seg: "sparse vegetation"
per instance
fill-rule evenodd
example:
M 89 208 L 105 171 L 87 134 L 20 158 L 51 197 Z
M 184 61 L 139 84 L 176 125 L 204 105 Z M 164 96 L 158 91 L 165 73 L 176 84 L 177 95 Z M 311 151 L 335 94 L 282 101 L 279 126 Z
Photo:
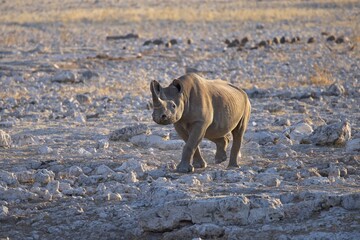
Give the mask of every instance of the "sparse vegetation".
M 319 85 L 324 86 L 331 85 L 334 81 L 331 73 L 327 70 L 318 66 L 319 65 L 315 65 L 314 68 L 315 73 L 311 76 L 309 80 L 311 85 Z
M 127 5 L 120 7 L 95 7 L 90 9 L 83 7 L 64 9 L 59 8 L 58 3 L 52 3 L 50 10 L 41 12 L 35 11 L 24 11 L 20 13 L 17 11 L 9 11 L 0 16 L 0 22 L 8 23 L 49 22 L 66 22 L 89 21 L 93 22 L 112 21 L 137 22 L 142 21 L 156 21 L 163 20 L 192 22 L 203 21 L 207 22 L 220 21 L 267 21 L 269 22 L 283 20 L 300 19 L 311 19 L 320 16 L 324 18 L 333 16 L 339 12 L 336 8 L 317 8 L 307 7 L 307 4 L 300 1 L 282 2 L 258 2 L 236 1 L 224 2 L 220 7 L 216 4 L 210 2 L 206 3 L 206 7 L 200 3 L 194 2 L 191 4 L 153 4 L 150 2 L 143 5 Z M 327 4 L 331 4 L 335 7 L 341 8 L 346 4 L 356 4 L 357 1 L 351 0 L 345 0 L 343 1 L 319 1 L 318 5 Z

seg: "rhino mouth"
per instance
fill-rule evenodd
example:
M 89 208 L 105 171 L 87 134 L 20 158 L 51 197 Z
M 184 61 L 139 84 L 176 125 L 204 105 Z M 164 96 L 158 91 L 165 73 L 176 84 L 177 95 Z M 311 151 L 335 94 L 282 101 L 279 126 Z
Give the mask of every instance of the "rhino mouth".
M 166 116 L 164 113 L 163 115 L 153 114 L 153 118 L 154 122 L 156 122 L 158 124 L 163 125 L 167 125 L 172 124 L 176 122 L 176 119 L 172 116 Z

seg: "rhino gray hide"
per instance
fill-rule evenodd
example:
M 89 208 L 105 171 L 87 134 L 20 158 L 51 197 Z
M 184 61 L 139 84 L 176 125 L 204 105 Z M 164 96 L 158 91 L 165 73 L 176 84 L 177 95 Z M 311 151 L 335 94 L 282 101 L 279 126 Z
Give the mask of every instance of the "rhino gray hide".
M 174 124 L 175 129 L 179 135 L 186 143 L 183 149 L 181 161 L 177 167 L 177 172 L 192 172 L 196 168 L 202 168 L 206 167 L 206 163 L 203 158 L 199 148 L 199 144 L 203 138 L 207 138 L 215 143 L 217 148 L 215 158 L 215 163 L 220 163 L 227 160 L 226 151 L 229 141 L 230 131 L 233 137 L 233 144 L 231 150 L 230 159 L 228 167 L 239 167 L 238 156 L 243 138 L 244 133 L 247 127 L 250 115 L 251 107 L 247 94 L 242 90 L 222 80 L 207 80 L 192 72 L 174 80 L 168 87 L 162 88 L 157 81 L 152 81 L 150 87 L 152 94 L 154 110 L 153 113 L 153 119 L 156 123 L 164 125 Z

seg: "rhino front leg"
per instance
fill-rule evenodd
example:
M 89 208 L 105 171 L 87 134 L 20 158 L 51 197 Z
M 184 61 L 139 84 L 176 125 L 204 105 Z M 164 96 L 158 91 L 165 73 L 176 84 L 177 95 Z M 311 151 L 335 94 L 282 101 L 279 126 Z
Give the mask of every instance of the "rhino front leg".
M 194 167 L 191 163 L 194 156 L 197 151 L 196 157 L 198 158 L 195 162 L 196 166 L 205 166 L 205 164 L 201 163 L 201 160 L 205 162 L 202 158 L 202 157 L 199 150 L 198 151 L 198 146 L 200 142 L 203 138 L 205 134 L 206 128 L 204 128 L 204 124 L 202 123 L 198 123 L 193 125 L 189 136 L 183 149 L 181 162 L 178 164 L 177 169 L 178 172 L 192 172 L 194 171 Z

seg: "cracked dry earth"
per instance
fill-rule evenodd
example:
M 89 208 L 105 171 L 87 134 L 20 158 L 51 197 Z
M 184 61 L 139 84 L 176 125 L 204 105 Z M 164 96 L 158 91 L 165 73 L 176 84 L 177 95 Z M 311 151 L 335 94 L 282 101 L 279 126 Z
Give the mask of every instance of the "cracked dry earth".
M 360 4 L 356 1 L 262 1 L 249 3 L 245 1 L 206 2 L 190 1 L 182 5 L 175 1 L 63 1 L 57 2 L 3 0 L 0 6 L 0 239 L 360 239 L 360 87 L 359 22 Z M 227 162 L 219 165 L 214 164 L 215 144 L 205 140 L 200 145 L 209 167 L 187 174 L 176 173 L 175 168 L 180 159 L 183 143 L 178 137 L 172 126 L 159 126 L 152 122 L 149 84 L 154 78 L 167 86 L 173 79 L 193 70 L 209 79 L 221 78 L 245 89 L 252 103 L 252 114 L 241 152 L 241 168 L 226 169 Z

